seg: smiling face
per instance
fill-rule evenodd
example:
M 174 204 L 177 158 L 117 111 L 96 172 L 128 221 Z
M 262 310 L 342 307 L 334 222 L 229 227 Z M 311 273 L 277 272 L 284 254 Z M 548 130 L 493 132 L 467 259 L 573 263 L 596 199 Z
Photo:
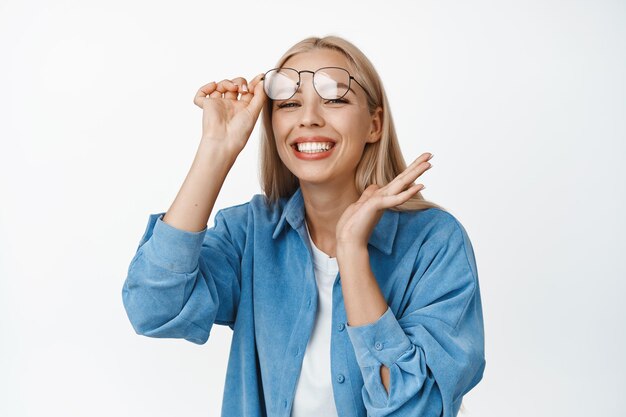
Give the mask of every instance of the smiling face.
M 353 186 L 356 170 L 366 144 L 376 142 L 380 137 L 382 122 L 382 111 L 379 107 L 373 115 L 369 113 L 366 94 L 362 87 L 353 81 L 347 94 L 338 100 L 327 100 L 320 97 L 314 89 L 312 81 L 313 74 L 306 72 L 301 74 L 301 85 L 294 96 L 286 100 L 275 100 L 272 104 L 272 126 L 279 156 L 287 168 L 303 183 L 318 184 L 334 184 L 340 187 Z M 281 66 L 302 70 L 314 71 L 322 67 L 340 67 L 349 70 L 347 58 L 339 52 L 328 49 L 316 49 L 311 51 L 292 56 Z

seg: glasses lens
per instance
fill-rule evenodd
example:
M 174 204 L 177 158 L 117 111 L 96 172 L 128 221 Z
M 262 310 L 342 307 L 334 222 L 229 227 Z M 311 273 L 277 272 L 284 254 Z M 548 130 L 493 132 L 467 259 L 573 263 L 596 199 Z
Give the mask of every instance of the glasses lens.
M 264 80 L 264 86 L 265 92 L 270 99 L 277 100 L 284 100 L 293 96 L 297 89 L 299 78 L 298 72 L 292 69 L 286 68 L 274 69 L 266 73 Z
M 314 75 L 314 86 L 320 96 L 324 99 L 331 100 L 343 97 L 347 92 L 349 87 L 350 79 L 349 73 L 345 70 L 340 68 L 321 68 Z

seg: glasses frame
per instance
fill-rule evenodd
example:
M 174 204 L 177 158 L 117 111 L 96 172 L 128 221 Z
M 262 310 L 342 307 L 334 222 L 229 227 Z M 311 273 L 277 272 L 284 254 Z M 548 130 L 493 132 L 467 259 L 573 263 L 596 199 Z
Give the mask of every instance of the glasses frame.
M 301 85 L 301 73 L 312 73 L 312 83 L 315 91 L 322 99 L 327 100 L 335 100 L 343 98 L 350 90 L 352 79 L 361 87 L 368 97 L 370 97 L 366 89 L 360 84 L 356 78 L 351 75 L 345 68 L 333 66 L 328 66 L 326 67 L 321 67 L 315 71 L 307 70 L 303 70 L 299 71 L 293 68 L 288 67 L 284 67 L 274 68 L 267 71 L 261 79 L 261 80 L 265 80 L 267 74 L 273 71 L 287 69 L 295 71 L 298 75 L 298 81 L 296 85 L 296 89 L 292 95 L 284 99 L 272 99 L 269 95 L 265 88 L 265 82 L 264 85 L 264 92 L 270 99 L 275 100 L 288 100 L 295 96 Z M 338 69 L 342 70 L 346 72 L 348 76 L 348 87 L 343 95 L 339 97 L 332 98 L 326 98 L 321 95 L 315 86 L 315 76 L 317 72 L 325 69 Z

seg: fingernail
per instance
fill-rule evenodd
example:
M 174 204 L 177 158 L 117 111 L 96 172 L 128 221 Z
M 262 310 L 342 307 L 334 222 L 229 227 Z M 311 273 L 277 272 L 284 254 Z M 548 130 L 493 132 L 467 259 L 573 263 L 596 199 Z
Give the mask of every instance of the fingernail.
M 242 86 L 242 90 L 247 92 L 248 90 L 248 88 L 246 84 L 243 84 Z
M 431 154 L 431 155 L 428 160 L 430 160 L 434 155 L 435 154 Z

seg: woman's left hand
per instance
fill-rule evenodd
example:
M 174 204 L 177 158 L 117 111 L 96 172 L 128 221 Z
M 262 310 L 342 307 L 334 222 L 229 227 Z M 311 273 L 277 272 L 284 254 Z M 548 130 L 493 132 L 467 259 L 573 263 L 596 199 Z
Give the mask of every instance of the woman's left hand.
M 412 184 L 416 179 L 432 166 L 428 161 L 434 156 L 430 153 L 424 153 L 419 157 L 400 174 L 389 183 L 382 187 L 373 184 L 366 188 L 359 199 L 354 203 L 347 207 L 337 223 L 336 230 L 337 247 L 366 247 L 373 229 L 383 215 L 385 209 L 397 206 L 407 201 L 418 192 L 426 187 L 422 184 Z

